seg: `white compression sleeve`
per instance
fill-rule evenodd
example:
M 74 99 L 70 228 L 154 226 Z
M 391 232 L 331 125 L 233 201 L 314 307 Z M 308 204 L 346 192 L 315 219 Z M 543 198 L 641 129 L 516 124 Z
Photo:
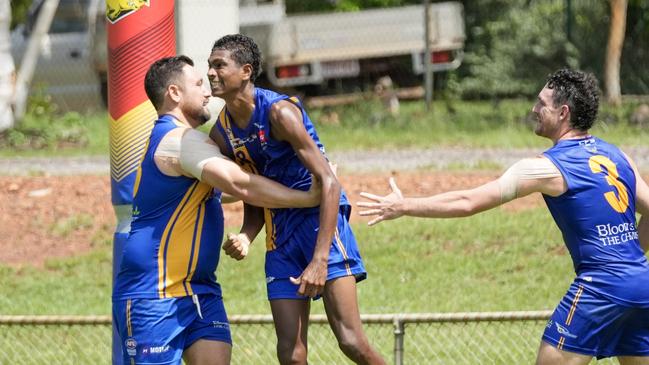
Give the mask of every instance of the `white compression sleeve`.
M 561 174 L 557 167 L 548 159 L 543 156 L 538 158 L 531 158 L 520 160 L 510 167 L 498 180 L 501 192 L 501 202 L 504 203 L 512 200 L 517 197 L 519 181 L 524 180 L 559 177 Z
M 221 153 L 217 145 L 211 140 L 207 134 L 194 129 L 188 129 L 183 135 L 180 145 L 180 164 L 182 169 L 200 180 L 204 166 L 210 161 L 216 159 L 227 159 Z
M 180 159 L 181 140 L 180 136 L 173 135 L 175 136 L 166 135 L 160 142 L 154 154 L 157 157 L 161 157 L 172 158 L 178 160 Z

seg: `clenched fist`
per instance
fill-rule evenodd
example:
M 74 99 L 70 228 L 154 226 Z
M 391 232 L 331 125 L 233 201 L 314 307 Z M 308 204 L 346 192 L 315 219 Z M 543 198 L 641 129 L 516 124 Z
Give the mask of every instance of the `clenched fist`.
M 242 260 L 248 254 L 250 243 L 249 237 L 244 233 L 234 234 L 236 233 L 229 233 L 227 239 L 223 244 L 222 247 L 226 254 L 231 257 L 237 260 Z

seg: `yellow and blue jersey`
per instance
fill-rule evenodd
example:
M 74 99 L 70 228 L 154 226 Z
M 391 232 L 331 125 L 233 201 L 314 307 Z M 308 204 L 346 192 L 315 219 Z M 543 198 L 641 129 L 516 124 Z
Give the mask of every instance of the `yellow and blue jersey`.
M 223 232 L 223 214 L 220 201 L 220 194 L 210 186 L 196 179 L 183 176 L 174 177 L 163 174 L 155 164 L 154 154 L 162 138 L 170 131 L 181 126 L 171 115 L 163 115 L 156 122 L 149 139 L 145 154 L 138 169 L 134 187 L 133 216 L 129 236 L 124 248 L 121 265 L 114 284 L 113 298 L 117 300 L 131 298 L 168 298 L 210 293 L 222 295 L 215 273 L 218 262 Z
M 565 243 L 572 258 L 578 282 L 619 304 L 649 307 L 649 288 L 646 284 L 649 273 L 649 265 L 639 243 L 635 213 L 636 177 L 632 168 L 623 153 L 616 147 L 596 137 L 589 137 L 580 139 L 562 140 L 544 153 L 559 169 L 567 185 L 567 192 L 557 197 L 543 196 L 555 221 L 562 233 Z
M 285 99 L 301 109 L 303 124 L 306 130 L 323 154 L 325 153 L 324 147 L 320 141 L 313 124 L 297 98 L 281 94 L 261 88 L 254 88 L 255 108 L 246 129 L 237 128 L 226 107 L 222 110 L 215 125 L 218 131 L 225 139 L 229 154 L 240 167 L 249 172 L 262 175 L 293 189 L 308 190 L 311 184 L 311 176 L 309 171 L 302 163 L 289 143 L 271 138 L 270 111 L 272 105 Z M 319 213 L 319 207 L 313 208 L 265 209 L 267 248 L 271 250 L 285 243 L 303 220 L 305 216 Z M 340 199 L 341 210 L 349 215 L 350 205 L 343 190 Z

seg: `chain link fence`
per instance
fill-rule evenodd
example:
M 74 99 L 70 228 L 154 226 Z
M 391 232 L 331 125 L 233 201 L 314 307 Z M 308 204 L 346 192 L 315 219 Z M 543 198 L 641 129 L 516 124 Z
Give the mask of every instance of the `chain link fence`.
M 533 364 L 544 325 L 552 312 L 546 311 L 528 312 L 406 314 L 362 315 L 367 335 L 371 342 L 390 364 Z M 111 338 L 110 316 L 0 316 L 0 364 L 110 364 Z M 233 340 L 232 364 L 277 364 L 275 353 L 275 334 L 270 315 L 236 315 L 231 317 Z M 313 364 L 350 364 L 339 349 L 325 317 L 321 315 L 312 315 L 309 331 L 309 362 Z M 606 359 L 593 364 L 618 364 L 617 360 Z

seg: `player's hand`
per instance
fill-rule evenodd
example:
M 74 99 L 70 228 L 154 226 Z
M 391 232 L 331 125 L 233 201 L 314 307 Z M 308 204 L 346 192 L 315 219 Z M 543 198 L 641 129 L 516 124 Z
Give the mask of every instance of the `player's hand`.
M 321 294 L 325 286 L 327 275 L 327 268 L 328 264 L 327 260 L 317 260 L 312 260 L 298 278 L 289 277 L 290 281 L 295 285 L 299 285 L 298 294 L 307 297 L 313 298 Z
M 309 198 L 311 206 L 314 207 L 320 205 L 322 197 L 322 185 L 321 180 L 317 179 L 315 175 L 311 174 L 311 180 L 312 182 L 310 188 L 307 192 L 309 194 Z
M 222 247 L 226 254 L 231 257 L 237 260 L 241 260 L 247 256 L 249 250 L 250 242 L 249 237 L 244 233 L 235 234 L 229 232 L 227 240 L 223 243 Z
M 359 212 L 359 215 L 364 216 L 377 216 L 367 223 L 370 226 L 385 220 L 389 220 L 397 218 L 403 215 L 403 213 L 400 209 L 400 204 L 403 200 L 403 196 L 400 190 L 397 186 L 395 180 L 391 177 L 389 182 L 392 192 L 389 194 L 383 197 L 364 192 L 360 193 L 361 197 L 371 200 L 371 202 L 358 202 L 356 206 L 367 209 Z

